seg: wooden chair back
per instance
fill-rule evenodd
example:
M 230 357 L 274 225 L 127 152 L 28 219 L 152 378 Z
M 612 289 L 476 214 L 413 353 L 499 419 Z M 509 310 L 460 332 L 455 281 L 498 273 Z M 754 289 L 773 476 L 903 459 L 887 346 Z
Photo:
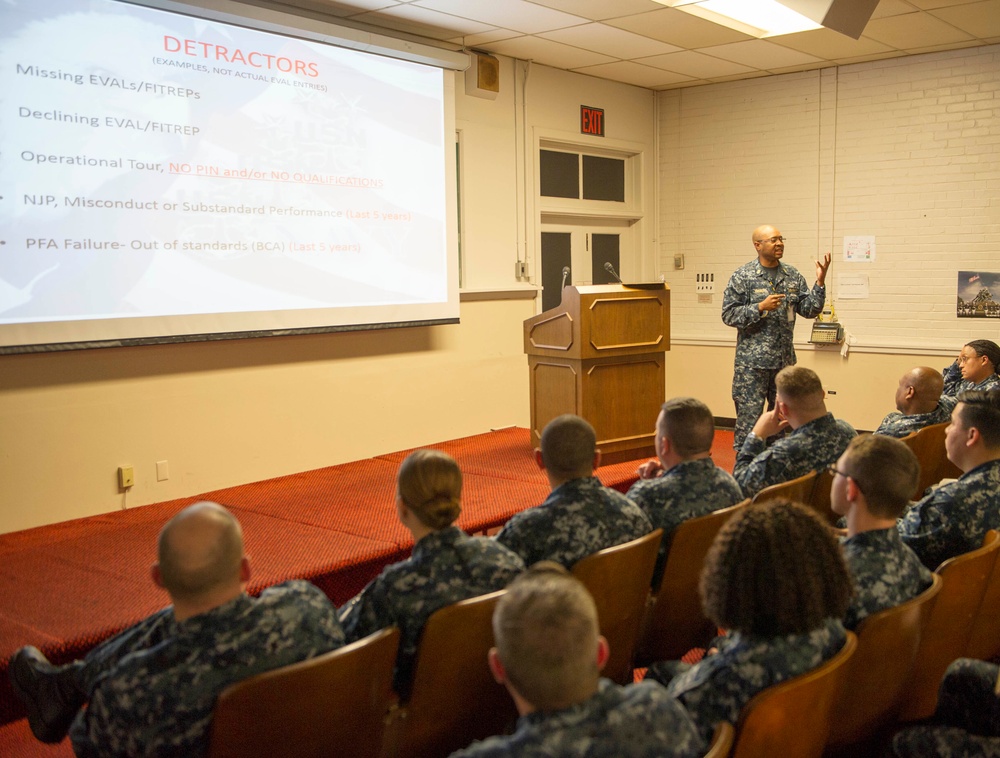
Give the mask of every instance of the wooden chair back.
M 844 646 L 837 654 L 814 670 L 763 690 L 753 697 L 742 711 L 738 725 L 733 758 L 773 758 L 777 756 L 794 756 L 798 758 L 821 758 L 827 739 L 834 703 L 841 693 L 848 669 L 847 665 L 857 646 L 857 637 L 849 630 Z
M 914 500 L 920 499 L 928 487 L 947 478 L 958 478 L 962 473 L 960 469 L 948 459 L 944 441 L 947 422 L 925 427 L 901 439 L 915 454 L 920 464 L 921 471 L 916 490 L 912 496 Z
M 834 707 L 828 746 L 837 748 L 865 741 L 873 737 L 883 728 L 893 722 L 913 669 L 922 636 L 942 584 L 940 576 L 934 574 L 932 585 L 918 596 L 898 606 L 873 614 L 862 621 L 857 629 L 858 647 L 847 667 L 845 695 L 837 700 Z
M 312 659 L 270 671 L 232 685 L 222 692 L 215 705 L 210 732 L 208 758 L 243 758 L 250 755 L 285 756 L 289 758 L 317 758 L 334 755 L 356 758 L 377 758 L 380 753 L 386 716 L 396 699 L 392 689 L 392 676 L 400 635 L 398 628 L 392 627 L 377 632 L 363 639 Z
M 839 517 L 831 508 L 831 488 L 834 477 L 826 468 L 817 473 L 808 505 L 828 524 L 835 525 Z
M 930 717 L 936 709 L 939 685 L 948 664 L 965 654 L 975 620 L 980 608 L 988 580 L 994 569 L 1000 544 L 1000 534 L 992 530 L 986 537 L 983 547 L 943 562 L 936 572 L 941 576 L 942 585 L 921 641 L 915 664 L 899 715 L 901 721 L 915 721 Z
M 764 488 L 753 497 L 752 502 L 757 503 L 779 498 L 787 498 L 793 501 L 809 505 L 811 501 L 815 479 L 817 475 L 817 471 L 812 471 L 799 477 Z
M 994 660 L 1000 657 L 1000 552 L 988 580 L 982 601 L 974 622 L 964 657 L 986 660 Z M 985 537 L 983 544 L 988 545 L 995 539 L 1000 538 L 1000 534 L 995 530 L 990 530 Z
M 632 541 L 601 550 L 578 561 L 572 568 L 572 574 L 586 586 L 595 601 L 601 634 L 609 641 L 610 655 L 601 675 L 623 685 L 632 682 L 634 657 L 650 594 L 650 585 L 662 535 L 662 529 L 657 529 L 651 533 Z
M 740 510 L 749 506 L 750 499 L 740 503 L 684 522 L 674 531 L 667 556 L 662 581 L 648 610 L 636 656 L 637 665 L 644 666 L 657 661 L 678 659 L 691 648 L 704 646 L 714 635 L 715 626 L 703 613 L 698 587 L 700 576 L 706 555 L 717 534 L 725 523 Z
M 430 616 L 423 630 L 416 655 L 410 699 L 394 714 L 384 756 L 437 758 L 469 745 L 472 741 L 503 732 L 518 716 L 507 690 L 494 680 L 487 664 L 488 651 L 493 645 L 492 618 L 497 602 L 507 590 L 500 590 L 479 597 L 468 599 L 440 609 Z
M 728 758 L 731 751 L 735 736 L 735 730 L 732 724 L 724 721 L 717 724 L 708 752 L 705 753 L 704 758 Z

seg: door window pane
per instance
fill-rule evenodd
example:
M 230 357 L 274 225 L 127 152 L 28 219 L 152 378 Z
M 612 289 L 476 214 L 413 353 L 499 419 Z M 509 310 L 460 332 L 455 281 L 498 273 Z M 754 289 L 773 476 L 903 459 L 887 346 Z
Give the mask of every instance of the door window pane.
M 545 150 L 540 150 L 540 192 L 542 196 L 579 199 L 580 195 L 579 186 L 579 155 L 572 153 L 567 153 Z
M 587 155 L 583 155 L 583 198 L 589 200 L 600 200 L 624 202 L 625 198 L 625 160 Z

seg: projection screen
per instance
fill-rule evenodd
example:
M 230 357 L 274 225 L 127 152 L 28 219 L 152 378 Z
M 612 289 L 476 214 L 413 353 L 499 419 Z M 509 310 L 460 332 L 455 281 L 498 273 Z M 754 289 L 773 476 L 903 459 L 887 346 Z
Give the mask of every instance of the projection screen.
M 218 13 L 207 19 L 187 5 L 181 13 L 114 0 L 6 0 L 0 6 L 0 353 L 453 322 L 458 320 L 458 270 L 455 215 L 453 73 L 443 68 L 324 43 L 323 25 L 269 12 L 269 31 L 248 27 L 256 21 Z

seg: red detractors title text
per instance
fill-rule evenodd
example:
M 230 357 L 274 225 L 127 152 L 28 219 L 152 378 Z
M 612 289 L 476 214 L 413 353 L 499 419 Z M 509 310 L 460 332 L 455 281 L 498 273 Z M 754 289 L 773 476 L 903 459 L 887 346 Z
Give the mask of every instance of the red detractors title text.
M 316 63 L 254 51 L 246 52 L 237 48 L 232 49 L 216 44 L 164 35 L 163 42 L 165 52 L 177 53 L 209 60 L 247 65 L 256 68 L 273 70 L 310 77 L 318 77 L 319 73 Z

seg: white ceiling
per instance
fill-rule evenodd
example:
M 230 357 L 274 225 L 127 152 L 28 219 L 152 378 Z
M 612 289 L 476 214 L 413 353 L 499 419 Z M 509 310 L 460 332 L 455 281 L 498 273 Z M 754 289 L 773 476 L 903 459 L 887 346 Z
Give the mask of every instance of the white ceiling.
M 648 0 L 280 0 L 245 0 L 275 8 L 292 6 L 334 17 L 351 26 L 380 29 L 392 35 L 426 38 L 453 48 L 473 48 L 652 89 L 661 90 L 973 46 L 1000 43 L 1000 0 L 881 0 L 859 41 L 826 28 L 761 40 Z

